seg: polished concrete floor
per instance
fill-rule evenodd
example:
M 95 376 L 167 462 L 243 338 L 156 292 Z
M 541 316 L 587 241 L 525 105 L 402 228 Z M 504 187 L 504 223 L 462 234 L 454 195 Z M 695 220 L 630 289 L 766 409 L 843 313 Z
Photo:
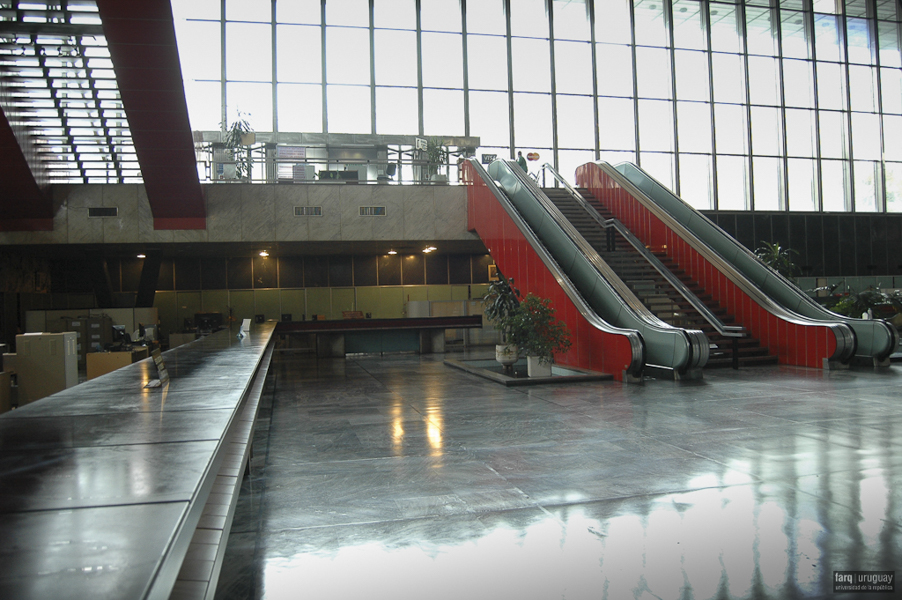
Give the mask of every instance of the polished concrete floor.
M 701 382 L 648 381 L 641 385 L 601 382 L 512 389 L 442 365 L 442 356 L 396 356 L 319 360 L 303 355 L 277 351 L 259 425 L 252 475 L 245 481 L 216 597 L 226 599 L 552 599 L 855 598 L 855 594 L 833 594 L 834 570 L 902 571 L 902 365 L 883 370 L 824 371 L 786 367 L 707 371 Z

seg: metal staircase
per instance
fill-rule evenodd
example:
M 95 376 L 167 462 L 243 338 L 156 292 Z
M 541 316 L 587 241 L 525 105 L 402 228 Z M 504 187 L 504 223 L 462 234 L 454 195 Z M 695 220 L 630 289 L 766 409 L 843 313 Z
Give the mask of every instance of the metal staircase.
M 738 365 L 745 366 L 778 363 L 777 356 L 769 354 L 756 338 L 744 337 L 725 337 L 646 258 L 613 227 L 602 227 L 596 218 L 583 208 L 566 188 L 543 188 L 544 193 L 641 301 L 661 320 L 676 327 L 698 329 L 705 333 L 710 345 L 709 367 L 728 367 L 734 364 L 734 348 L 738 355 Z M 735 324 L 735 318 L 717 304 L 709 294 L 690 278 L 662 252 L 653 252 L 655 257 L 724 324 Z M 587 189 L 578 189 L 579 194 L 605 221 L 614 217 Z

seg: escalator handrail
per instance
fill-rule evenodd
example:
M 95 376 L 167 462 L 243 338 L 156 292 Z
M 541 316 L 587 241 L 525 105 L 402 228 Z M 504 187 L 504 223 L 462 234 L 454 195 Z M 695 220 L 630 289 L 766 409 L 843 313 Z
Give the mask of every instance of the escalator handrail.
M 634 249 L 662 275 L 672 287 L 697 310 L 700 314 L 722 337 L 744 337 L 748 335 L 744 327 L 726 325 L 675 275 L 624 225 L 617 219 L 604 219 L 592 205 L 588 203 L 584 197 L 549 164 L 545 163 L 541 168 L 550 173 L 565 189 L 578 204 L 603 228 L 613 227 L 632 245 Z
M 706 364 L 709 357 L 710 345 L 705 335 L 700 330 L 676 327 L 662 321 L 644 305 L 596 251 L 561 213 L 557 207 L 550 201 L 535 181 L 524 172 L 515 161 L 501 159 L 492 164 L 501 164 L 538 202 L 544 211 L 567 236 L 586 261 L 590 263 L 610 290 L 621 298 L 625 307 L 649 329 L 662 332 L 680 332 L 684 338 L 689 349 L 687 363 L 678 367 L 669 366 L 681 372 L 694 368 L 701 368 Z
M 516 225 L 525 238 L 583 317 L 592 327 L 609 334 L 625 336 L 628 340 L 631 350 L 631 361 L 625 372 L 634 375 L 641 375 L 645 362 L 645 347 L 643 338 L 637 330 L 618 327 L 609 323 L 600 317 L 588 304 L 532 229 L 489 175 L 483 166 L 475 159 L 467 159 L 473 169 Z
M 849 360 L 855 351 L 855 334 L 848 325 L 836 322 L 821 321 L 800 315 L 779 304 L 731 263 L 721 256 L 717 251 L 650 198 L 621 172 L 605 161 L 596 161 L 594 164 L 626 190 L 631 196 L 667 226 L 741 290 L 766 311 L 790 323 L 806 326 L 812 325 L 825 326 L 834 331 L 837 347 L 833 358 L 844 362 Z

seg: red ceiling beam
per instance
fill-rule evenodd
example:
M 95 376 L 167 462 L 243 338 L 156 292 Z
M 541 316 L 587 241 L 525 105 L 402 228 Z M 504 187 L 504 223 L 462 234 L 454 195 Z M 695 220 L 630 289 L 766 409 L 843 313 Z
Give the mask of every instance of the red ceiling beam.
M 38 184 L 29 166 L 28 161 L 19 144 L 12 127 L 5 113 L 0 108 L 0 231 L 53 231 L 53 209 L 50 195 L 45 193 Z
M 205 229 L 205 206 L 202 188 L 198 180 L 193 138 L 190 127 L 177 47 L 170 0 L 96 0 L 115 71 L 122 101 L 125 109 L 153 216 L 155 229 Z

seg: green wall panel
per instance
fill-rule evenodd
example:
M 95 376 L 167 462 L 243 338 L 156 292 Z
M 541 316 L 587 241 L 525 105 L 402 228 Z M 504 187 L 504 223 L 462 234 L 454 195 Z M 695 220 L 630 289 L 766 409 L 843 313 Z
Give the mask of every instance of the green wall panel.
M 464 301 L 469 299 L 469 293 L 470 293 L 468 285 L 458 285 L 456 286 L 451 286 L 451 300 L 460 301 Z
M 270 289 L 254 290 L 255 311 L 255 315 L 260 314 L 264 315 L 265 320 L 280 320 L 281 313 L 280 300 L 280 294 L 278 288 Z
M 489 284 L 475 284 L 471 286 L 471 298 L 474 299 L 483 298 L 488 292 Z
M 304 319 L 307 312 L 306 307 L 306 294 L 304 289 L 283 289 L 281 292 L 281 308 L 282 314 L 291 314 L 294 321 L 299 321 Z
M 232 290 L 229 295 L 230 305 L 232 312 L 232 317 L 239 323 L 245 319 L 250 319 L 253 321 L 255 313 L 254 300 L 254 292 L 251 290 Z
M 307 318 L 312 320 L 312 315 L 325 315 L 327 319 L 331 316 L 331 288 L 307 288 L 307 305 L 308 313 Z
M 166 291 L 156 291 L 154 298 L 154 307 L 157 308 L 161 328 L 164 334 L 177 333 L 181 331 L 182 327 L 178 320 L 177 301 L 177 297 L 176 292 Z
M 196 313 L 203 312 L 201 298 L 201 293 L 199 292 L 177 292 L 177 317 L 178 331 L 181 331 L 186 321 L 193 325 L 194 321 L 194 316 Z
M 229 292 L 226 290 L 210 290 L 201 292 L 201 296 L 203 312 L 214 313 L 221 313 L 223 316 L 223 322 L 225 323 L 228 317 L 229 299 Z
M 355 292 L 354 288 L 332 288 L 331 307 L 331 319 L 343 319 L 343 311 L 352 311 L 356 310 Z
M 452 286 L 448 285 L 434 285 L 428 287 L 428 295 L 427 299 L 430 301 L 450 301 L 452 298 L 452 291 L 451 293 Z

